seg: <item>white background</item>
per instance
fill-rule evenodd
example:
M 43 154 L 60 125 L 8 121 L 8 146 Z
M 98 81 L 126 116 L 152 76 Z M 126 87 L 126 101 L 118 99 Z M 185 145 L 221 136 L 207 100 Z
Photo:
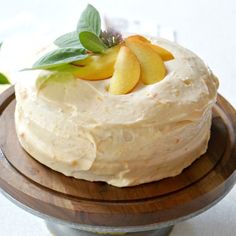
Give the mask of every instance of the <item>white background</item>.
M 140 32 L 154 35 L 157 34 L 157 25 L 161 26 L 167 36 L 175 29 L 177 35 L 177 42 L 197 53 L 211 68 L 220 80 L 220 92 L 230 101 L 232 105 L 236 106 L 236 26 L 236 1 L 231 0 L 129 0 L 91 0 L 90 2 L 103 14 L 112 18 L 116 17 L 128 19 L 132 21 L 137 20 L 143 23 Z M 0 41 L 5 41 L 0 56 L 0 70 L 10 75 L 12 81 L 18 80 L 16 71 L 29 63 L 30 54 L 40 47 L 50 42 L 60 34 L 74 30 L 79 16 L 88 1 L 68 0 L 0 0 Z M 234 188 L 229 195 L 213 208 L 193 219 L 176 226 L 171 236 L 232 236 L 236 235 L 236 188 Z M 0 195 L 0 236 L 49 236 L 43 221 L 19 209 Z

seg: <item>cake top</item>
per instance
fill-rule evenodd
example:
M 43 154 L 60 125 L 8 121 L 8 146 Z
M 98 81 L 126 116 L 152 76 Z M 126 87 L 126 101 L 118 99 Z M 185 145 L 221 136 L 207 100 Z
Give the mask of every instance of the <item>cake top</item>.
M 215 101 L 218 82 L 216 78 L 200 58 L 190 51 L 176 44 L 160 38 L 146 38 L 140 35 L 132 35 L 125 38 L 113 30 L 101 31 L 100 27 L 101 23 L 99 12 L 89 4 L 82 14 L 79 21 L 77 31 L 63 35 L 54 41 L 58 48 L 44 55 L 33 65 L 32 69 L 38 71 L 22 73 L 18 88 L 27 88 L 33 100 L 39 98 L 50 104 L 56 104 L 54 112 L 60 107 L 70 117 L 78 113 L 80 117 L 78 121 L 81 125 L 88 126 L 102 124 L 133 124 L 142 122 L 166 124 L 183 120 L 191 120 L 198 119 L 207 107 Z
M 98 12 L 93 6 L 88 5 L 81 15 L 77 26 L 76 31 L 63 35 L 53 42 L 57 47 L 56 49 L 47 53 L 35 62 L 31 69 L 41 69 L 49 71 L 54 71 L 54 75 L 57 73 L 67 72 L 73 74 L 74 77 L 89 81 L 96 81 L 111 78 L 110 82 L 107 87 L 107 91 L 111 94 L 118 95 L 127 94 L 134 90 L 137 85 L 141 84 L 150 85 L 161 81 L 168 73 L 164 62 L 174 59 L 174 55 L 162 46 L 154 44 L 148 39 L 140 35 L 132 35 L 125 38 L 118 32 L 112 29 L 105 30 L 101 30 L 101 20 Z M 41 76 L 38 83 L 39 89 L 45 80 Z M 46 76 L 47 80 L 56 76 Z
M 93 81 L 75 78 L 70 72 L 38 71 L 28 71 L 21 74 L 22 78 L 18 80 L 17 88 L 21 88 L 23 94 L 24 87 L 28 92 L 28 96 L 35 100 L 39 99 L 50 105 L 48 109 L 52 112 L 58 113 L 58 107 L 66 114 L 70 117 L 78 113 L 80 118 L 76 121 L 83 125 L 114 124 L 132 124 L 142 122 L 165 124 L 177 122 L 181 120 L 190 120 L 198 119 L 209 105 L 214 103 L 218 86 L 218 80 L 203 62 L 200 58 L 190 51 L 176 44 L 163 39 L 151 39 L 153 44 L 157 44 L 166 48 L 174 55 L 175 59 L 165 62 L 165 67 L 168 72 L 163 80 L 154 84 L 146 85 L 141 82 L 128 94 L 118 95 L 114 95 L 108 92 L 107 88 L 111 83 L 112 78 L 103 80 Z M 33 108 L 38 110 L 38 107 Z

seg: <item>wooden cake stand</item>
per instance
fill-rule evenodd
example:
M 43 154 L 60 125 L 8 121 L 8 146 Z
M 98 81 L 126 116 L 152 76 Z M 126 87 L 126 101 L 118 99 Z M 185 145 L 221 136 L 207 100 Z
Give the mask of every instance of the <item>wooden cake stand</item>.
M 96 235 L 96 232 L 103 233 L 125 233 L 129 235 L 143 235 L 147 236 L 156 235 L 166 235 L 171 231 L 171 227 L 176 223 L 194 216 L 206 210 L 215 204 L 231 190 L 236 180 L 236 113 L 233 107 L 220 95 L 214 108 L 210 142 L 207 152 L 179 175 L 175 177 L 133 187 L 119 188 L 100 182 L 90 182 L 65 176 L 46 167 L 33 159 L 21 148 L 16 135 L 14 121 L 15 98 L 13 86 L 0 96 L 0 142 L 1 146 L 0 161 L 0 187 L 8 198 L 24 209 L 46 220 L 49 229 L 55 236 Z

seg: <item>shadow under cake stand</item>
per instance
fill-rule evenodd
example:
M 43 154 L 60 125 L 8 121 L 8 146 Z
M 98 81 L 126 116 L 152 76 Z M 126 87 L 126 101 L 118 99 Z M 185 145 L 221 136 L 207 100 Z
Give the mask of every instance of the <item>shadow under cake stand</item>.
M 217 103 L 214 107 L 213 112 L 211 135 L 207 152 L 179 175 L 175 177 L 169 178 L 154 182 L 126 188 L 117 188 L 101 182 L 91 182 L 68 177 L 50 169 L 36 161 L 21 148 L 16 135 L 14 121 L 15 98 L 13 86 L 0 96 L 0 143 L 1 147 L 0 158 L 0 187 L 5 195 L 18 206 L 46 220 L 48 228 L 54 236 L 70 236 L 74 235 L 87 236 L 97 235 L 96 232 L 103 233 L 125 233 L 129 235 L 161 236 L 169 234 L 174 224 L 192 217 L 208 209 L 224 197 L 232 188 L 236 180 L 236 143 L 235 139 L 236 129 L 236 113 L 234 109 L 222 96 L 218 95 Z

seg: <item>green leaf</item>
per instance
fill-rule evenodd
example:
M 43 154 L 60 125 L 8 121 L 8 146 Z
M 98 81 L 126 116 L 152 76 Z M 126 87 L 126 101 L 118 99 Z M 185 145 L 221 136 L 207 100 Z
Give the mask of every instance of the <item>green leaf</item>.
M 8 79 L 5 75 L 0 72 L 0 84 L 10 84 L 9 80 Z M 3 43 L 1 41 L 0 44 L 0 49 Z
M 54 42 L 54 44 L 61 48 L 69 47 L 73 47 L 82 48 L 82 46 L 79 40 L 79 36 L 77 32 L 75 31 L 73 32 L 71 32 L 63 35 L 57 38 Z
M 10 83 L 8 79 L 4 74 L 0 73 L 0 84 L 10 84 Z
M 59 48 L 61 49 L 57 49 L 48 53 L 42 57 L 33 65 L 32 69 L 49 69 L 53 68 L 66 64 L 87 58 L 90 55 L 86 54 L 86 50 L 81 48 Z
M 49 82 L 57 82 L 62 83 L 70 81 L 68 80 L 73 80 L 75 79 L 72 73 L 68 72 L 49 71 L 48 71 L 44 71 L 40 73 L 36 81 L 36 86 L 37 90 L 39 90 L 46 86 L 48 83 Z
M 77 27 L 77 32 L 79 36 L 79 40 L 83 47 L 87 49 L 96 53 L 99 53 L 104 52 L 105 48 L 106 50 L 106 45 L 104 44 L 100 38 L 101 28 L 101 21 L 99 13 L 92 5 L 88 4 L 86 8 L 82 13 L 79 21 Z
M 93 33 L 99 37 L 100 36 L 101 28 L 101 20 L 100 15 L 98 11 L 92 5 L 88 4 L 88 5 L 84 11 L 82 13 L 77 26 L 77 32 L 79 33 L 85 31 L 87 31 Z
M 80 41 L 84 48 L 86 48 L 86 49 L 96 53 L 100 53 L 104 52 L 107 47 L 106 46 L 99 37 L 98 37 L 94 34 L 90 32 L 86 31 L 84 32 L 80 32 L 79 37 Z

